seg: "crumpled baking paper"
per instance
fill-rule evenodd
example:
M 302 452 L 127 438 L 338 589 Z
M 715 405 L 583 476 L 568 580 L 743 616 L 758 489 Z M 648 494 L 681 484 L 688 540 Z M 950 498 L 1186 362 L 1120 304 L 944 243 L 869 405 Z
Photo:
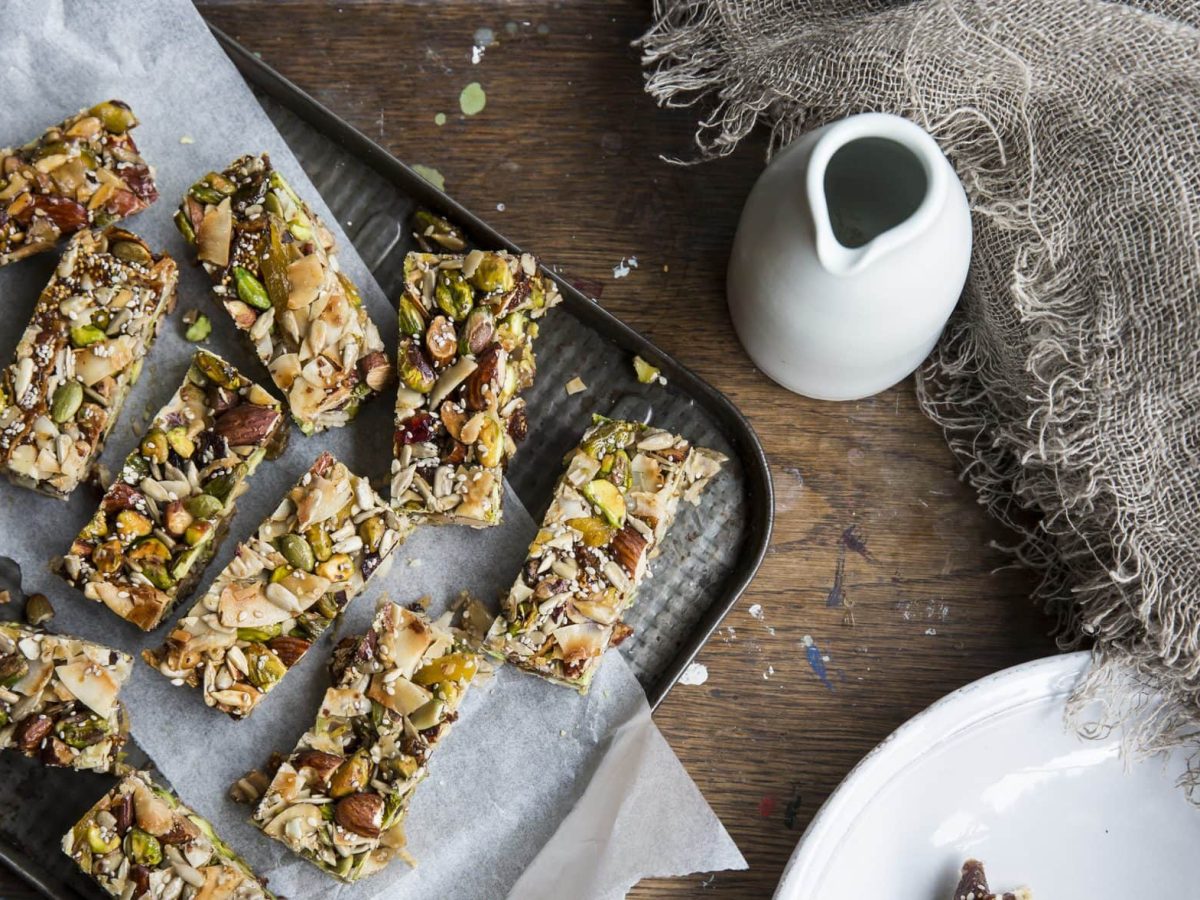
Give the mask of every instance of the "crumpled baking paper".
M 324 664 L 335 634 L 318 644 L 249 718 L 239 723 L 203 705 L 199 692 L 174 686 L 139 661 L 125 693 L 136 738 L 187 803 L 203 814 L 279 893 L 293 897 L 414 897 L 463 898 L 618 897 L 642 877 L 744 867 L 744 860 L 652 722 L 643 692 L 620 653 L 611 652 L 586 698 L 505 667 L 472 688 L 454 729 L 432 758 L 429 780 L 416 791 L 407 826 L 415 870 L 400 862 L 352 887 L 342 886 L 247 824 L 250 809 L 228 799 L 228 785 L 276 751 L 287 753 L 311 722 L 328 677 Z M 112 471 L 183 378 L 194 346 L 183 340 L 182 311 L 196 308 L 214 321 L 209 347 L 267 386 L 269 379 L 211 295 L 207 278 L 194 266 L 170 219 L 178 200 L 196 178 L 246 152 L 265 151 L 339 236 L 341 262 L 357 282 L 389 348 L 394 350 L 395 314 L 247 87 L 192 6 L 179 0 L 146 3 L 91 0 L 21 0 L 5 4 L 0 40 L 0 78 L 7 102 L 0 108 L 0 145 L 23 143 L 77 110 L 113 96 L 128 101 L 142 122 L 134 138 L 157 173 L 160 202 L 124 224 L 181 262 L 179 307 L 166 323 L 102 459 Z M 510 491 L 503 526 L 480 531 L 454 527 L 420 528 L 349 609 L 339 635 L 365 630 L 381 595 L 406 603 L 426 595 L 435 614 L 465 588 L 492 605 L 519 570 L 534 524 Z M 66 504 L 0 483 L 0 553 L 14 558 L 23 569 L 26 590 L 45 592 L 59 611 L 52 628 L 132 651 L 160 644 L 168 628 L 144 635 L 48 573 L 47 560 L 63 552 L 97 505 L 99 492 L 85 486 Z M 231 557 L 235 542 L 249 534 L 323 449 L 383 486 L 390 462 L 391 398 L 374 399 L 350 427 L 306 439 L 294 428 L 288 451 L 255 474 L 226 541 L 200 585 L 203 590 Z M 57 257 L 53 252 L 0 269 L 0 360 L 7 363 Z M 536 448 L 526 444 L 514 465 L 538 464 Z

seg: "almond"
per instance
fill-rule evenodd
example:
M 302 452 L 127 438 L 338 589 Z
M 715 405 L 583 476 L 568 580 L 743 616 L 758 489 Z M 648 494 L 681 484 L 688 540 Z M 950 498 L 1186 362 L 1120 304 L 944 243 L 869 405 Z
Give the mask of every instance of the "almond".
M 74 755 L 68 745 L 58 738 L 51 736 L 44 744 L 39 754 L 41 761 L 47 765 L 64 767 L 70 765 L 73 760 Z
M 13 737 L 19 749 L 27 752 L 36 750 L 53 727 L 53 720 L 44 714 L 23 720 L 15 729 Z
M 485 410 L 496 404 L 499 396 L 501 379 L 506 360 L 506 353 L 500 347 L 492 347 L 479 357 L 476 369 L 467 377 L 465 385 L 465 399 L 468 410 Z
M 393 368 L 384 352 L 376 351 L 366 355 L 359 363 L 361 375 L 366 384 L 374 391 L 378 392 L 383 390 L 389 385 L 393 378 Z
M 171 826 L 165 833 L 159 836 L 159 840 L 166 844 L 172 845 L 185 844 L 195 839 L 200 833 L 198 827 L 184 816 L 175 817 Z
M 112 806 L 109 811 L 116 820 L 116 831 L 122 838 L 132 825 L 134 820 L 134 803 L 132 794 L 125 794 L 120 801 Z
M 293 767 L 298 771 L 304 768 L 311 769 L 322 783 L 327 783 L 332 774 L 343 763 L 343 758 L 335 754 L 309 749 L 298 752 L 292 760 Z
M 216 420 L 213 427 L 215 433 L 225 438 L 231 447 L 260 445 L 280 421 L 281 415 L 277 410 L 251 403 L 243 403 L 224 412 Z
M 378 837 L 381 831 L 384 808 L 383 798 L 375 793 L 355 793 L 341 799 L 337 804 L 334 811 L 334 818 L 336 823 L 347 830 L 363 837 L 372 838 Z
M 290 668 L 298 662 L 312 644 L 301 638 L 289 636 L 278 636 L 268 641 L 268 647 L 277 655 L 284 665 Z
M 646 539 L 627 523 L 622 529 L 615 534 L 611 541 L 609 549 L 612 556 L 630 576 L 634 576 L 646 545 Z

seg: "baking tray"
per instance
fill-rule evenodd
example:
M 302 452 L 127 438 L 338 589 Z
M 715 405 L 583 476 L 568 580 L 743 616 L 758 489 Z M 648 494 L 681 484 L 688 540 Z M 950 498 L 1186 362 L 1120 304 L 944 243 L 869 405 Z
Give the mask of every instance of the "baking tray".
M 532 433 L 509 466 L 507 479 L 531 514 L 539 519 L 548 504 L 562 456 L 574 445 L 591 412 L 642 420 L 686 435 L 693 443 L 725 452 L 730 461 L 706 491 L 700 508 L 685 504 L 637 602 L 625 617 L 635 635 L 620 648 L 656 708 L 752 579 L 766 553 L 773 520 L 772 487 L 765 454 L 750 424 L 724 395 L 592 301 L 552 270 L 565 302 L 545 320 L 536 347 L 539 371 L 536 384 L 527 393 Z M 460 226 L 472 245 L 520 252 L 520 248 L 297 87 L 225 33 L 213 27 L 213 33 L 240 70 L 388 296 L 400 295 L 404 254 L 415 248 L 409 222 L 414 208 L 429 208 Z M 96 890 L 57 849 L 60 837 L 113 782 L 110 778 L 50 770 L 15 754 L 0 754 L 0 777 L 36 803 L 36 817 L 22 811 L 20 836 L 10 825 L 16 819 L 0 810 L 0 858 L 49 897 L 98 897 Z M 639 355 L 660 369 L 667 385 L 641 385 L 633 375 L 632 356 Z M 586 393 L 568 397 L 563 386 L 577 375 L 589 386 Z M 144 755 L 133 745 L 130 762 L 145 763 Z

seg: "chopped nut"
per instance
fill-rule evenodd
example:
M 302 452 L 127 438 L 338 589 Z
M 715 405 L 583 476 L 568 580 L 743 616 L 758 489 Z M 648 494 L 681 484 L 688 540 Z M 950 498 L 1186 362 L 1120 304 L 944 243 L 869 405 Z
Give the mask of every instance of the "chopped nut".
M 637 379 L 640 383 L 647 384 L 652 383 L 658 379 L 660 375 L 660 370 L 648 363 L 639 356 L 635 356 L 633 362 Z
M 577 376 L 566 383 L 565 388 L 567 395 L 572 396 L 581 393 L 587 390 L 586 384 Z
M 27 598 L 25 609 L 25 619 L 31 625 L 37 627 L 42 625 L 54 617 L 55 612 L 48 598 L 43 593 L 34 593 Z

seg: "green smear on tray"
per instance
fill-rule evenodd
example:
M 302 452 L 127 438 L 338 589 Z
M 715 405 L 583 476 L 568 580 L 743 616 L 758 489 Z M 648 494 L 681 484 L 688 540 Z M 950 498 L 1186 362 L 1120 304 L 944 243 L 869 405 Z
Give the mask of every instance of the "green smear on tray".
M 472 82 L 463 89 L 460 95 L 460 107 L 464 115 L 472 116 L 482 111 L 486 105 L 486 95 L 479 82 Z
M 420 164 L 415 164 L 411 167 L 416 173 L 440 190 L 445 191 L 445 180 L 443 175 L 435 168 Z
M 443 126 L 446 122 L 446 114 L 438 112 L 434 117 L 434 121 L 437 126 Z

